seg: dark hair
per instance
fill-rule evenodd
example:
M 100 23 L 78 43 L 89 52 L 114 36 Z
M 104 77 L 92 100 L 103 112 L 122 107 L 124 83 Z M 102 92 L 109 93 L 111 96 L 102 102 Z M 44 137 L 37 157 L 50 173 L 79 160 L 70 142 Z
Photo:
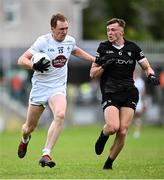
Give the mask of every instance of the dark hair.
M 107 20 L 107 24 L 106 22 L 107 26 L 111 24 L 118 23 L 119 25 L 120 26 L 124 28 L 125 28 L 126 22 L 122 19 L 117 18 L 114 18 L 110 19 L 108 22 Z
M 57 24 L 57 21 L 62 21 L 63 22 L 67 21 L 67 18 L 63 15 L 59 13 L 58 14 L 52 15 L 52 17 L 50 21 L 51 28 L 52 27 L 54 27 L 55 28 Z

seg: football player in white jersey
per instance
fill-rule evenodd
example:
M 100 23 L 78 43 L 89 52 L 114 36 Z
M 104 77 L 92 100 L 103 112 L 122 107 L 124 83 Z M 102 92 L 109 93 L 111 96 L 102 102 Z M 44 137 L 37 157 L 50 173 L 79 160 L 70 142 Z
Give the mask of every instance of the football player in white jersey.
M 26 121 L 22 127 L 22 136 L 21 141 L 18 148 L 18 157 L 23 158 L 26 154 L 28 144 L 32 133 L 36 127 L 39 119 L 47 104 L 48 104 L 53 114 L 54 118 L 49 128 L 46 142 L 44 147 L 42 156 L 39 163 L 42 167 L 47 166 L 51 168 L 55 166 L 55 162 L 51 158 L 51 152 L 56 143 L 62 129 L 66 111 L 67 104 L 66 99 L 66 91 L 68 63 L 70 55 L 72 54 L 80 58 L 91 62 L 95 62 L 95 58 L 83 50 L 76 46 L 76 42 L 74 38 L 68 35 L 68 22 L 66 17 L 61 14 L 57 14 L 52 16 L 50 23 L 51 27 L 51 33 L 44 35 L 39 37 L 29 49 L 20 56 L 18 60 L 18 64 L 24 68 L 28 69 L 32 69 L 35 71 L 32 78 L 32 87 L 29 99 L 29 104 L 28 108 Z M 45 62 L 45 58 L 41 58 L 38 62 L 32 63 L 31 59 L 37 52 L 42 52 L 47 54 L 51 60 Z

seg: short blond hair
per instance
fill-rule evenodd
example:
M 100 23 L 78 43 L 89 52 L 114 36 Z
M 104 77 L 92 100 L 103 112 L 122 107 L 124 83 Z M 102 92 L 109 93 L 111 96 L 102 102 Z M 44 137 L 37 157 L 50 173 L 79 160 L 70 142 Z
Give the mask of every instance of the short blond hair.
M 107 26 L 111 24 L 118 23 L 120 27 L 121 26 L 123 28 L 125 28 L 126 24 L 126 22 L 122 19 L 117 18 L 113 18 L 109 20 L 108 20 L 106 24 L 107 24 Z

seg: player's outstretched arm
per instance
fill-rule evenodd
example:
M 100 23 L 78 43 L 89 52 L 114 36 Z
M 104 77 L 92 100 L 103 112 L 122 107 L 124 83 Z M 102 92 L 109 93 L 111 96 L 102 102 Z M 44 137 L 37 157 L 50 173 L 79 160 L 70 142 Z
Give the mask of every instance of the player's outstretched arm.
M 71 53 L 74 55 L 80 58 L 90 62 L 95 62 L 95 57 L 89 54 L 80 48 L 78 47 Z

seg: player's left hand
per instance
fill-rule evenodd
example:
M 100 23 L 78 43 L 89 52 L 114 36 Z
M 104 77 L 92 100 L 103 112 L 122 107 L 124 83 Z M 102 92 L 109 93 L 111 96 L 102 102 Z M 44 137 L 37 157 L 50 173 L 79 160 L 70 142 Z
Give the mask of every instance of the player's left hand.
M 160 84 L 159 78 L 152 74 L 149 74 L 148 78 L 148 82 L 151 84 L 156 86 Z
M 105 69 L 110 66 L 115 62 L 115 58 L 114 60 L 113 58 L 108 60 L 103 64 L 101 65 L 103 69 Z
M 101 57 L 97 57 L 96 55 L 96 58 L 95 63 L 101 66 L 101 65 L 105 63 L 106 59 L 105 56 Z
M 106 55 L 101 57 L 96 57 L 95 63 L 96 63 L 101 66 L 102 66 L 103 70 L 104 69 L 109 65 L 114 63 L 113 62 L 116 60 L 110 57 L 112 56 Z

